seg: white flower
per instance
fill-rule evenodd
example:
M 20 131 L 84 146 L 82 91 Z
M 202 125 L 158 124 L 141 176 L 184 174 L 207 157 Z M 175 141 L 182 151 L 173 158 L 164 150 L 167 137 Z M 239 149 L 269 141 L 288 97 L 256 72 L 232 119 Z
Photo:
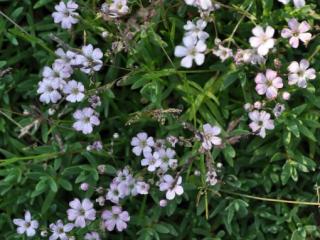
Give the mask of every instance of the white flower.
M 64 29 L 69 29 L 73 26 L 71 25 L 78 23 L 79 20 L 78 19 L 79 14 L 76 12 L 75 11 L 77 10 L 78 6 L 76 3 L 71 0 L 69 0 L 66 5 L 62 0 L 57 6 L 56 4 L 55 8 L 56 12 L 52 13 L 52 17 L 54 18 L 54 22 L 57 23 L 61 23 L 61 27 Z
M 138 132 L 137 136 L 132 138 L 131 142 L 131 146 L 133 146 L 132 152 L 137 156 L 140 156 L 142 152 L 145 156 L 146 153 L 149 153 L 153 150 L 150 148 L 154 146 L 154 141 L 152 137 L 148 137 L 147 133 L 143 132 L 139 133 Z
M 58 220 L 55 224 L 53 223 L 49 225 L 50 229 L 50 230 L 52 233 L 52 234 L 49 238 L 49 240 L 58 240 L 56 239 L 64 240 L 68 240 L 69 238 L 67 235 L 67 233 L 71 231 L 73 229 L 74 225 L 70 223 L 69 223 L 65 225 L 63 224 L 62 220 Z
M 38 86 L 37 93 L 40 94 L 40 101 L 47 104 L 51 102 L 53 103 L 57 103 L 61 98 L 62 97 L 59 91 L 60 86 L 60 82 L 56 80 L 52 79 L 44 79 L 38 83 Z
M 32 217 L 29 211 L 26 211 L 24 217 L 24 219 L 13 219 L 13 223 L 18 226 L 17 229 L 17 233 L 20 234 L 20 235 L 25 233 L 28 237 L 31 237 L 35 235 L 36 234 L 36 230 L 39 226 L 39 224 L 37 220 L 32 220 Z
M 63 81 L 63 80 L 68 78 L 72 75 L 73 71 L 73 69 L 69 66 L 71 65 L 63 65 L 58 63 L 54 63 L 51 68 L 47 66 L 45 67 L 44 68 L 42 75 L 45 79 L 47 79 L 59 81 Z
M 256 90 L 259 95 L 263 95 L 265 94 L 268 99 L 274 99 L 276 98 L 278 93 L 278 89 L 282 88 L 283 86 L 282 77 L 281 79 L 278 75 L 277 77 L 277 72 L 270 69 L 266 69 L 266 74 L 260 73 L 259 72 L 255 78 L 256 86 Z
M 127 5 L 127 0 L 113 0 L 113 4 L 112 2 L 109 7 L 109 12 L 110 10 L 112 16 L 113 15 L 116 17 L 120 16 L 125 15 L 129 12 L 129 7 Z
M 138 194 L 142 194 L 144 195 L 148 194 L 148 193 L 150 186 L 150 185 L 142 181 L 138 181 L 136 184 L 136 190 Z
M 124 192 L 120 187 L 121 187 L 119 183 L 113 182 L 110 185 L 110 187 L 106 195 L 106 199 L 114 203 L 118 204 L 120 198 L 124 198 L 125 194 L 125 190 Z
M 266 129 L 270 130 L 274 129 L 274 122 L 271 118 L 270 120 L 270 114 L 264 111 L 258 112 L 260 111 L 256 110 L 254 111 L 249 113 L 249 118 L 250 118 L 252 122 L 249 125 L 253 132 L 258 134 L 259 135 L 263 138 L 265 138 L 266 134 Z
M 112 206 L 112 207 L 111 211 L 107 210 L 105 210 L 102 214 L 102 218 L 104 221 L 104 225 L 107 229 L 109 231 L 113 231 L 116 227 L 117 231 L 121 232 L 125 229 L 127 228 L 127 222 L 130 221 L 130 217 L 127 211 L 122 211 L 122 208 L 119 206 Z
M 94 125 L 97 126 L 101 123 L 100 122 L 99 118 L 95 115 L 95 111 L 91 108 L 83 108 L 85 109 L 77 110 L 73 115 L 73 116 L 76 121 L 73 125 L 73 128 L 77 130 L 78 131 L 82 131 L 83 134 L 89 134 L 93 131 L 93 127 Z
M 306 3 L 305 0 L 293 0 L 293 1 L 295 8 L 300 8 L 304 6 L 305 6 Z M 284 4 L 287 4 L 291 1 L 289 0 L 277 0 L 280 2 Z
M 205 52 L 207 48 L 206 44 L 202 41 L 197 41 L 197 39 L 193 37 L 184 37 L 183 40 L 183 47 L 182 45 L 176 46 L 175 51 L 174 53 L 176 57 L 182 57 L 181 63 L 181 67 L 182 66 L 186 68 L 190 68 L 192 67 L 193 59 L 199 67 L 201 65 L 204 63 L 205 56 L 204 52 Z
M 74 226 L 77 227 L 84 228 L 86 225 L 86 221 L 91 221 L 95 220 L 96 216 L 96 212 L 94 208 L 93 209 L 93 204 L 89 199 L 85 198 L 81 203 L 80 200 L 76 198 L 68 204 L 72 208 L 67 210 L 68 220 L 71 221 L 75 221 Z
M 213 5 L 211 0 L 185 0 L 186 4 L 189 5 L 195 6 L 201 8 L 203 10 L 209 10 L 213 8 Z
M 159 155 L 160 161 L 161 159 L 161 163 L 160 167 L 163 172 L 166 172 L 170 166 L 171 169 L 172 168 L 174 168 L 177 164 L 177 159 L 174 158 L 176 153 L 173 149 L 169 148 L 165 149 L 161 149 L 157 151 Z
M 99 235 L 97 232 L 89 232 L 91 233 L 86 233 L 85 237 L 83 238 L 86 240 L 100 240 L 100 236 Z
M 314 68 L 309 68 L 310 65 L 308 61 L 304 59 L 302 59 L 299 63 L 295 61 L 294 61 L 289 65 L 288 69 L 290 73 L 289 72 L 288 81 L 289 79 L 288 83 L 289 85 L 293 85 L 295 84 L 300 87 L 302 88 L 306 88 L 307 86 L 307 82 L 308 80 L 312 80 L 316 78 L 316 73 Z
M 283 104 L 277 103 L 273 110 L 273 113 L 277 119 L 280 115 L 281 115 L 284 110 L 285 112 L 285 105 Z
M 161 182 L 159 186 L 160 191 L 166 191 L 166 198 L 169 200 L 171 200 L 175 198 L 175 195 L 182 195 L 184 191 L 181 185 L 182 181 L 182 179 L 180 175 L 177 180 L 177 182 L 171 175 L 167 174 L 165 175 L 164 175 Z
M 95 70 L 96 72 L 98 71 L 102 68 L 103 64 L 102 60 L 101 59 L 103 58 L 103 54 L 101 50 L 98 48 L 96 48 L 94 49 L 92 44 L 88 44 L 90 45 L 83 46 L 82 49 L 82 54 L 84 55 L 78 55 L 78 57 L 77 62 L 82 65 L 84 66 L 79 69 L 83 72 L 87 74 L 90 74 L 94 72 Z
M 274 40 L 273 37 L 275 31 L 272 27 L 268 26 L 267 26 L 265 32 L 264 30 L 261 26 L 257 26 L 251 30 L 254 36 L 249 39 L 250 44 L 253 48 L 257 49 L 258 54 L 262 56 L 263 56 L 267 55 L 270 49 L 274 47 L 275 42 L 275 38 Z
M 162 164 L 160 157 L 157 151 L 152 154 L 151 152 L 146 152 L 146 154 L 144 156 L 145 158 L 141 160 L 141 165 L 143 166 L 147 166 L 148 171 L 153 172 Z
M 266 60 L 265 59 L 264 57 L 258 54 L 256 49 L 248 49 L 242 50 L 244 49 L 238 49 L 234 57 L 235 62 L 236 64 L 249 63 L 253 65 L 260 64 L 264 64 Z
M 220 137 L 217 136 L 221 133 L 221 128 L 217 126 L 213 126 L 207 123 L 203 125 L 203 129 L 202 136 L 203 136 L 202 143 L 202 147 L 207 150 L 210 150 L 212 147 L 212 145 L 221 145 L 222 141 Z
M 309 24 L 305 21 L 304 21 L 300 23 L 295 18 L 289 20 L 288 23 L 289 28 L 286 28 L 281 31 L 281 36 L 284 38 L 290 38 L 289 41 L 290 45 L 294 48 L 298 48 L 299 44 L 299 40 L 301 40 L 305 45 L 311 40 L 312 36 L 312 34 L 307 32 L 311 29 L 309 28 L 311 28 Z
M 82 101 L 85 95 L 83 93 L 85 89 L 84 88 L 83 84 L 79 82 L 74 81 L 76 80 L 72 80 L 65 84 L 63 88 L 63 92 L 68 95 L 66 98 L 67 101 L 72 102 L 78 102 Z
M 214 55 L 218 56 L 221 60 L 223 62 L 227 59 L 233 56 L 233 54 L 232 49 L 223 47 L 221 44 L 218 47 L 218 49 L 214 49 L 213 52 Z
M 210 184 L 212 186 L 216 185 L 218 181 L 217 178 L 217 174 L 215 170 L 210 170 L 212 171 L 208 171 L 206 175 L 206 182 Z
M 55 60 L 56 65 L 57 64 L 64 65 L 78 65 L 79 63 L 77 61 L 77 56 L 78 54 L 74 52 L 69 50 L 65 52 L 62 48 L 58 48 L 55 52 L 55 53 L 59 58 Z
M 200 40 L 205 41 L 208 37 L 209 39 L 209 35 L 207 32 L 203 31 L 206 27 L 207 26 L 207 22 L 201 19 L 197 20 L 196 24 L 195 24 L 191 21 L 187 21 L 187 23 L 188 24 L 184 25 L 184 29 L 186 30 L 185 37 L 190 37 L 197 38 Z

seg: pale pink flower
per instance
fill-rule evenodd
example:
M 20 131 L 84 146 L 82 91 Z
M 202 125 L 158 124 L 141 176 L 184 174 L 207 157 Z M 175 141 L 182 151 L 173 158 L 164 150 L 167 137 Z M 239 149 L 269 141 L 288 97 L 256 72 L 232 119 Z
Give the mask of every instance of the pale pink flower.
M 89 221 L 92 221 L 96 219 L 96 212 L 94 208 L 93 209 L 93 204 L 90 200 L 86 198 L 82 200 L 82 202 L 78 199 L 77 198 L 75 199 L 68 204 L 71 208 L 67 210 L 68 220 L 71 221 L 75 221 L 74 226 L 77 227 L 83 228 L 87 225 L 85 224 Z
M 57 6 L 56 4 L 55 8 L 56 12 L 53 12 L 52 15 L 53 18 L 55 23 L 61 23 L 61 27 L 64 29 L 70 29 L 74 23 L 75 24 L 79 22 L 78 17 L 79 15 L 76 11 L 78 7 L 78 4 L 71 0 L 69 0 L 66 5 L 62 0 Z
M 51 80 L 62 81 L 65 79 L 69 78 L 72 75 L 73 71 L 73 70 L 70 65 L 63 65 L 58 63 L 54 63 L 51 68 L 47 66 L 45 66 L 42 74 L 43 78 Z
M 316 72 L 314 68 L 309 68 L 310 65 L 308 61 L 304 59 L 302 59 L 299 64 L 298 62 L 294 61 L 289 65 L 288 69 L 290 73 L 289 72 L 288 81 L 289 79 L 288 84 L 291 85 L 296 85 L 302 88 L 306 88 L 307 86 L 307 82 L 308 80 L 312 80 L 316 78 Z
M 258 134 L 259 135 L 263 138 L 265 138 L 266 134 L 266 129 L 270 130 L 274 129 L 274 122 L 271 118 L 270 120 L 271 115 L 268 113 L 264 111 L 258 112 L 260 111 L 256 110 L 254 111 L 249 113 L 249 118 L 250 118 L 252 122 L 249 125 L 253 132 Z
M 94 48 L 92 44 L 88 44 L 88 45 L 82 47 L 82 55 L 78 55 L 77 58 L 77 62 L 83 66 L 79 69 L 83 72 L 87 74 L 91 74 L 98 71 L 102 68 L 103 64 L 102 60 L 101 60 L 103 57 L 103 52 L 98 48 Z
M 195 22 L 194 24 L 192 21 L 187 21 L 187 23 L 188 24 L 184 25 L 184 30 L 186 30 L 185 37 L 189 37 L 189 36 L 205 41 L 208 37 L 209 39 L 209 34 L 203 30 L 206 28 L 207 24 L 207 22 L 201 19 L 200 19 Z
M 273 38 L 275 30 L 270 26 L 267 26 L 265 31 L 261 26 L 257 26 L 251 30 L 254 36 L 249 39 L 250 44 L 253 48 L 257 49 L 258 54 L 262 56 L 264 56 L 268 54 L 269 50 L 273 48 L 275 43 L 275 39 Z
M 73 128 L 77 130 L 77 131 L 81 131 L 84 134 L 89 134 L 93 131 L 93 127 L 94 125 L 97 126 L 100 124 L 100 120 L 99 119 L 96 115 L 95 111 L 91 108 L 83 108 L 85 109 L 77 110 L 73 115 L 73 116 L 76 121 L 73 125 Z
M 177 159 L 175 159 L 176 152 L 172 149 L 170 148 L 164 149 L 162 148 L 157 151 L 161 160 L 161 163 L 160 168 L 161 168 L 163 172 L 165 172 L 170 168 L 172 168 L 177 165 Z
M 153 172 L 162 164 L 162 162 L 161 160 L 158 152 L 154 152 L 153 154 L 150 152 L 146 152 L 146 154 L 144 156 L 145 158 L 141 160 L 141 165 L 143 166 L 147 166 L 148 171 Z
M 56 239 L 65 240 L 69 240 L 69 238 L 67 234 L 69 232 L 74 228 L 74 225 L 70 223 L 64 225 L 62 221 L 63 220 L 57 220 L 56 223 L 53 223 L 49 225 L 50 230 L 52 233 L 52 234 L 49 238 L 49 240 L 58 240 Z
M 305 21 L 304 21 L 300 23 L 296 20 L 298 19 L 293 18 L 288 21 L 289 28 L 286 28 L 282 30 L 281 35 L 284 38 L 290 38 L 289 41 L 290 45 L 294 48 L 298 48 L 299 44 L 299 40 L 300 40 L 306 45 L 311 40 L 312 36 L 312 34 L 307 32 L 311 29 L 309 28 L 311 28 L 309 24 Z
M 96 232 L 89 232 L 91 233 L 86 233 L 86 235 L 84 237 L 85 240 L 100 240 L 100 237 L 98 233 Z
M 283 92 L 282 96 L 283 100 L 289 100 L 291 95 L 290 94 L 289 92 Z
M 132 138 L 131 142 L 131 146 L 133 146 L 132 152 L 137 156 L 140 156 L 142 152 L 144 155 L 148 152 L 149 154 L 152 150 L 151 146 L 152 148 L 154 145 L 154 140 L 152 137 L 148 137 L 147 133 L 143 132 L 141 132 L 137 134 L 137 136 Z
M 113 231 L 116 227 L 117 231 L 121 232 L 125 229 L 127 228 L 127 222 L 130 221 L 130 217 L 127 211 L 122 211 L 122 208 L 119 206 L 112 206 L 111 212 L 110 210 L 107 210 L 103 211 L 102 216 L 103 221 L 104 219 L 104 225 L 108 231 Z
M 300 8 L 304 6 L 305 6 L 306 3 L 305 0 L 293 0 L 293 1 L 295 8 Z M 280 2 L 284 4 L 287 4 L 291 1 L 289 0 L 277 0 Z
M 162 207 L 166 207 L 168 203 L 169 202 L 165 199 L 161 199 L 159 202 L 159 206 Z
M 167 174 L 165 175 L 164 175 L 161 182 L 159 186 L 160 191 L 166 191 L 166 197 L 169 201 L 170 200 L 174 199 L 176 195 L 182 195 L 184 191 L 182 186 L 181 185 L 182 181 L 182 177 L 180 175 L 177 180 L 177 182 L 171 175 Z
M 32 217 L 29 211 L 26 211 L 24 217 L 24 219 L 13 219 L 13 223 L 18 226 L 17 229 L 17 233 L 21 235 L 25 233 L 28 237 L 30 237 L 35 236 L 36 232 L 36 230 L 39 226 L 39 224 L 37 220 L 32 220 Z
M 142 181 L 138 181 L 137 183 L 136 181 L 136 187 L 135 185 L 137 193 L 140 194 L 144 195 L 148 194 L 148 193 L 150 186 L 150 185 Z
M 63 90 L 64 93 L 67 94 L 66 100 L 70 102 L 78 102 L 82 101 L 85 96 L 83 92 L 84 92 L 85 89 L 83 84 L 74 80 L 70 80 L 72 81 L 68 81 L 67 84 L 64 85 Z
M 211 149 L 213 145 L 221 145 L 222 141 L 223 140 L 219 137 L 218 136 L 221 132 L 221 128 L 217 126 L 213 126 L 207 123 L 203 125 L 203 129 L 202 136 L 203 136 L 202 143 L 202 147 L 207 150 L 209 150 Z
M 181 66 L 187 68 L 191 68 L 192 66 L 193 60 L 199 66 L 203 64 L 204 62 L 205 56 L 205 52 L 207 48 L 206 44 L 202 41 L 201 40 L 197 41 L 197 39 L 193 37 L 189 36 L 183 38 L 183 45 L 176 46 L 175 49 L 174 55 L 177 57 L 181 57 L 182 58 L 181 62 Z
M 60 87 L 60 82 L 54 79 L 44 79 L 38 83 L 38 86 L 37 93 L 40 94 L 40 101 L 47 104 L 51 102 L 52 103 L 57 103 L 62 97 L 59 91 Z
M 218 47 L 218 49 L 215 49 L 212 51 L 214 55 L 215 55 L 220 58 L 223 63 L 226 59 L 227 59 L 232 57 L 233 55 L 232 49 L 224 47 L 220 44 Z
M 259 95 L 265 95 L 269 99 L 274 99 L 276 98 L 278 93 L 278 89 L 282 88 L 283 84 L 282 80 L 278 75 L 277 77 L 277 72 L 270 69 L 266 69 L 266 74 L 260 73 L 259 72 L 255 78 L 256 85 L 257 84 L 255 89 Z

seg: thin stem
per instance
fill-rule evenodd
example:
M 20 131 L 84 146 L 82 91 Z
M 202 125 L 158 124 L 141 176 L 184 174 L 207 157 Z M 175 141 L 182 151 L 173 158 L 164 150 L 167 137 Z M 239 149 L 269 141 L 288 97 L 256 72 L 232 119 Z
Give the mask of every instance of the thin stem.
M 299 201 L 283 199 L 277 199 L 261 197 L 246 194 L 238 193 L 234 192 L 225 190 L 220 190 L 220 192 L 232 195 L 239 196 L 247 198 L 252 199 L 263 201 L 272 202 L 283 203 L 299 205 L 303 205 L 316 206 L 320 207 L 320 203 L 318 202 L 313 202 Z

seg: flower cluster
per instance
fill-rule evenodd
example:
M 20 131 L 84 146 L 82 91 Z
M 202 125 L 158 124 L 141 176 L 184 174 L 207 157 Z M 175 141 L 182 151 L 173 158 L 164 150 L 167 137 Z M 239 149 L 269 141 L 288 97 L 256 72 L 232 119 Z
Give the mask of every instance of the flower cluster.
M 184 28 L 186 32 L 183 38 L 183 45 L 176 46 L 174 53 L 176 57 L 182 57 L 181 66 L 187 68 L 191 68 L 194 60 L 198 66 L 203 65 L 205 58 L 205 53 L 207 46 L 205 42 L 210 35 L 203 30 L 207 27 L 207 22 L 199 18 L 195 23 L 188 21 Z
M 123 16 L 129 13 L 129 9 L 130 10 L 127 4 L 127 0 L 113 0 L 109 3 L 103 3 L 101 7 L 101 11 L 102 13 L 107 15 L 112 18 L 118 18 Z
M 59 106 L 58 102 L 64 99 L 69 102 L 74 103 L 83 101 L 85 98 L 85 87 L 83 83 L 72 79 L 73 73 L 78 70 L 86 74 L 92 74 L 100 70 L 103 65 L 102 59 L 103 55 L 102 51 L 98 48 L 94 48 L 92 44 L 89 44 L 82 47 L 81 50 L 68 48 L 66 49 L 58 48 L 55 52 L 57 57 L 51 67 L 45 66 L 42 74 L 43 78 L 39 83 L 37 93 L 40 94 L 40 101 L 47 104 L 51 103 L 56 104 L 57 109 Z M 74 129 L 85 134 L 90 134 L 93 130 L 93 126 L 98 126 L 100 122 L 94 109 L 101 104 L 100 98 L 95 95 L 89 98 L 90 107 L 79 109 L 72 115 L 76 121 L 73 125 Z M 68 29 L 74 24 L 78 22 L 79 14 L 75 12 L 79 6 L 71 0 L 66 3 L 62 1 L 54 7 L 57 11 L 52 14 L 56 23 L 61 23 L 61 27 Z M 55 113 L 55 109 L 53 109 L 53 114 Z
M 106 200 L 108 200 L 116 204 L 119 204 L 119 201 L 124 198 L 130 196 L 135 196 L 139 194 L 148 194 L 149 186 L 150 185 L 141 180 L 133 177 L 128 168 L 124 168 L 124 169 L 117 172 L 117 176 L 114 178 L 110 184 L 109 188 L 106 195 Z

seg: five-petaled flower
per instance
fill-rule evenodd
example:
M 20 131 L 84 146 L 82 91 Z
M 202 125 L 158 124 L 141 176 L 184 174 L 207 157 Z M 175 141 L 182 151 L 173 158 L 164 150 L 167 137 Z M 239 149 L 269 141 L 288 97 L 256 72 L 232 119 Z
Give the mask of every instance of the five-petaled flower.
M 250 44 L 253 48 L 257 49 L 257 53 L 262 56 L 264 56 L 268 54 L 269 50 L 273 48 L 275 43 L 275 39 L 273 38 L 275 31 L 271 26 L 267 26 L 265 31 L 261 26 L 257 26 L 251 30 L 254 36 L 249 39 Z
M 186 68 L 191 68 L 192 66 L 193 60 L 199 66 L 203 64 L 204 62 L 205 56 L 205 52 L 207 48 L 206 44 L 201 40 L 198 41 L 195 37 L 188 36 L 183 38 L 183 45 L 176 46 L 175 51 L 174 53 L 176 57 L 182 57 L 181 63 L 181 67 L 182 66 Z
M 105 210 L 102 214 L 102 218 L 104 221 L 104 225 L 108 231 L 113 231 L 116 227 L 117 231 L 121 232 L 125 229 L 127 228 L 127 222 L 130 221 L 130 217 L 127 211 L 122 211 L 122 208 L 119 206 L 112 206 L 111 210 Z
M 305 88 L 307 87 L 307 82 L 308 80 L 312 80 L 316 78 L 316 72 L 314 68 L 309 68 L 310 65 L 308 60 L 304 59 L 302 59 L 299 63 L 295 61 L 292 62 L 288 67 L 289 72 L 288 81 L 289 79 L 288 84 L 290 85 L 294 85 L 295 83 L 298 87 Z
M 93 131 L 93 127 L 94 125 L 97 126 L 100 124 L 100 120 L 99 119 L 96 115 L 95 111 L 91 108 L 87 108 L 89 107 L 78 110 L 73 114 L 73 116 L 76 121 L 73 125 L 73 128 L 77 130 L 77 131 L 81 131 L 84 134 L 89 134 Z
M 74 221 L 74 226 L 77 227 L 83 228 L 86 226 L 86 222 L 95 220 L 96 216 L 96 212 L 94 208 L 93 209 L 93 204 L 90 200 L 86 198 L 82 202 L 78 199 L 77 198 L 75 199 L 68 204 L 71 208 L 67 210 L 68 220 L 70 221 Z
M 259 135 L 263 138 L 265 138 L 266 134 L 266 129 L 269 130 L 275 129 L 274 128 L 274 122 L 271 118 L 271 115 L 265 111 L 258 112 L 260 111 L 256 110 L 249 113 L 249 118 L 250 118 L 252 122 L 249 125 L 253 132 Z
M 269 99 L 274 99 L 276 98 L 278 93 L 278 89 L 282 88 L 283 86 L 282 78 L 280 78 L 277 74 L 277 72 L 270 69 L 266 69 L 266 74 L 260 73 L 259 72 L 255 78 L 256 85 L 257 84 L 255 89 L 259 95 L 265 95 Z
M 62 1 L 57 5 L 55 7 L 56 12 L 53 12 L 52 15 L 53 18 L 55 23 L 61 23 L 61 27 L 64 29 L 69 29 L 73 26 L 71 25 L 78 23 L 79 19 L 78 18 L 79 15 L 76 11 L 78 7 L 78 4 L 71 0 L 70 0 L 66 3 L 65 3 Z
M 29 211 L 26 211 L 24 217 L 24 219 L 13 219 L 13 223 L 18 226 L 17 229 L 17 233 L 20 234 L 24 234 L 24 233 L 29 237 L 31 237 L 35 235 L 36 234 L 36 230 L 39 226 L 39 224 L 37 220 L 32 220 L 32 217 Z
M 298 48 L 299 46 L 299 40 L 303 42 L 306 46 L 312 37 L 312 34 L 307 32 L 309 31 L 311 27 L 310 26 L 306 21 L 304 21 L 300 23 L 294 18 L 295 19 L 290 19 L 288 22 L 289 28 L 286 28 L 281 31 L 281 36 L 284 38 L 290 38 L 289 41 L 290 45 L 294 48 Z

